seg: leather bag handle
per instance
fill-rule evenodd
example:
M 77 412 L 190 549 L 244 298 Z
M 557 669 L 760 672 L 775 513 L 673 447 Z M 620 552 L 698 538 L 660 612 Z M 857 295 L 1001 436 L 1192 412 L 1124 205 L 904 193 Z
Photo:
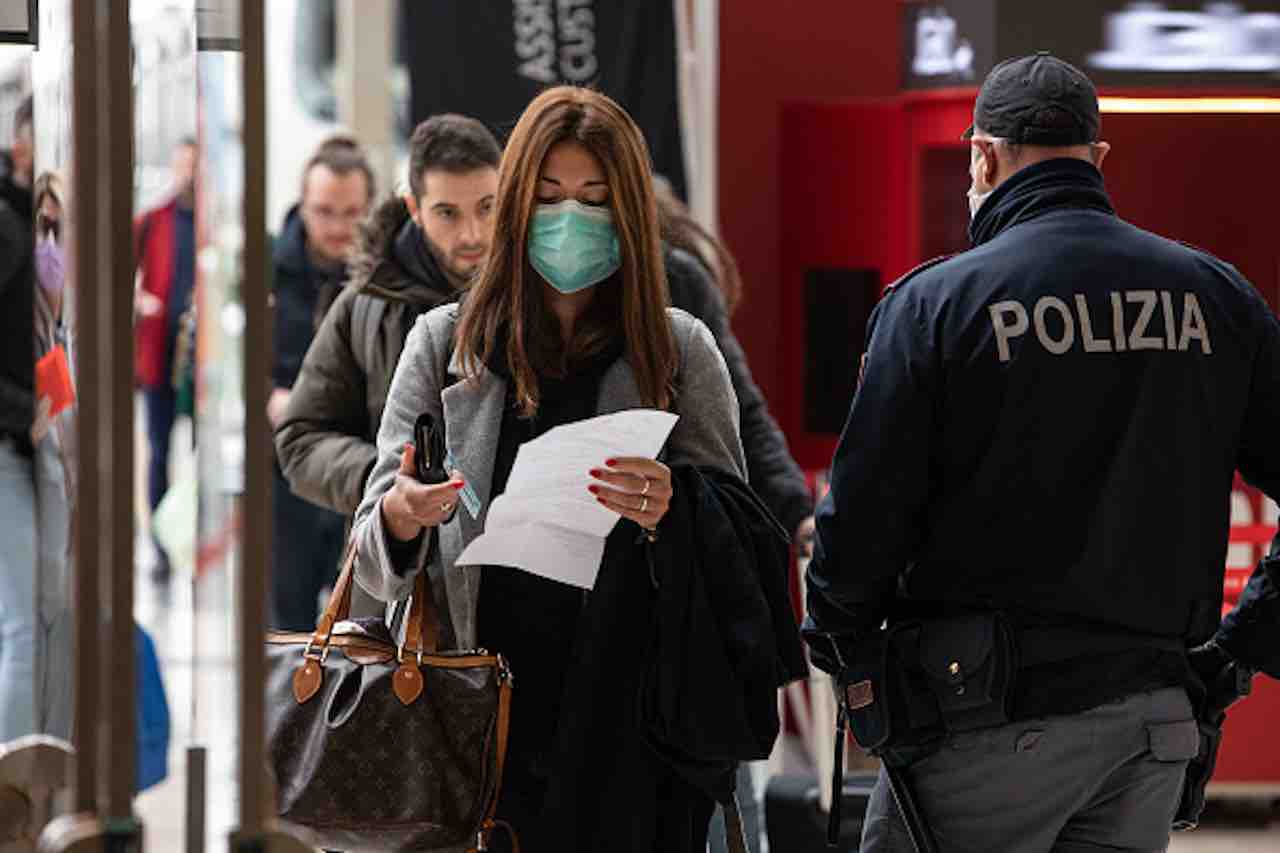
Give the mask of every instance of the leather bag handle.
M 421 567 L 416 578 L 405 633 L 405 642 L 399 649 L 400 665 L 393 679 L 393 688 L 400 701 L 407 706 L 417 699 L 424 689 L 424 682 L 419 666 L 424 655 L 435 654 L 439 649 L 440 618 L 428 581 L 426 567 Z M 303 662 L 294 675 L 294 697 L 301 704 L 307 702 L 318 692 L 323 680 L 323 667 L 335 624 L 350 617 L 354 568 L 358 550 L 353 534 L 342 569 L 329 600 L 303 653 Z
M 402 704 L 408 706 L 418 698 L 426 687 L 421 669 L 423 655 L 436 653 L 439 647 L 440 621 L 435 601 L 429 583 L 427 566 L 422 566 L 416 577 L 402 645 L 399 650 L 400 665 L 393 678 L 393 689 Z M 428 536 L 437 535 L 433 529 L 428 532 Z M 416 647 L 409 644 L 416 643 Z
M 440 620 L 437 607 L 427 579 L 427 570 L 425 565 L 417 574 L 404 636 L 406 650 L 421 654 L 435 654 L 439 648 Z M 416 648 L 408 645 L 415 637 L 417 642 Z
M 349 618 L 351 605 L 354 566 L 358 551 L 354 533 L 349 543 L 343 566 L 325 609 L 320 617 L 308 647 L 308 651 L 314 646 L 322 650 L 327 647 L 335 624 Z
M 436 653 L 439 649 L 440 618 L 434 599 L 428 587 L 426 566 L 418 572 L 411 600 L 405 636 L 406 649 L 423 655 Z M 358 555 L 356 541 L 353 535 L 340 573 L 325 609 L 320 617 L 308 647 L 309 654 L 313 649 L 322 654 L 329 644 L 334 626 L 350 616 L 355 561 Z M 417 641 L 416 646 L 408 645 L 415 637 Z

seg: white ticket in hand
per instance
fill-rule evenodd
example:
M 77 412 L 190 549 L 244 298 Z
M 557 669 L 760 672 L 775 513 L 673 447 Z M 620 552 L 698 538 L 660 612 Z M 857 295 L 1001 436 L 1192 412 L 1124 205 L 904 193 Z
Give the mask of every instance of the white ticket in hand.
M 593 481 L 588 471 L 602 467 L 607 459 L 629 457 L 655 458 L 667 440 L 679 416 L 653 409 L 637 409 L 596 417 L 555 428 L 520 447 L 504 492 L 491 503 L 484 532 L 472 542 L 455 561 L 459 565 L 499 565 L 512 567 L 578 587 L 592 589 L 604 554 L 605 540 L 621 517 L 600 504 L 587 488 Z

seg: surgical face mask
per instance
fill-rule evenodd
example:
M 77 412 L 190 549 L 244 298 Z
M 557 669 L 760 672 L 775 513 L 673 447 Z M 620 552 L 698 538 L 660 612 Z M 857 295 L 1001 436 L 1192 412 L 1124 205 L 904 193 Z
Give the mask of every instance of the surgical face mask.
M 978 154 L 976 146 L 974 150 L 975 157 L 971 157 L 971 186 L 967 192 L 967 196 L 971 219 L 975 218 L 982 205 L 990 195 L 994 192 L 994 188 L 985 192 L 977 192 L 976 174 L 985 164 L 985 155 Z
M 37 244 L 35 252 L 35 259 L 38 281 L 50 293 L 60 293 L 65 287 L 65 260 L 63 250 L 56 240 L 49 238 L 42 238 Z
M 978 212 L 985 201 L 995 190 L 990 190 L 984 193 L 979 193 L 972 187 L 967 191 L 967 195 L 971 219 L 975 218 Z
M 530 261 L 535 270 L 550 284 L 562 293 L 571 294 L 595 285 L 613 275 L 621 266 L 620 247 L 611 212 L 608 208 L 587 206 L 571 198 L 555 204 L 539 205 L 533 213 L 528 242 Z

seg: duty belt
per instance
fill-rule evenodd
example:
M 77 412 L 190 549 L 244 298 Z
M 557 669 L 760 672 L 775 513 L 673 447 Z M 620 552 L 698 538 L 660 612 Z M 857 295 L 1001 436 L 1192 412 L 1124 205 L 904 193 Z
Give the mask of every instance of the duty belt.
M 1052 626 L 1018 626 L 1015 630 L 1019 669 L 1064 661 L 1077 658 L 1144 650 L 1154 650 L 1185 654 L 1186 646 L 1184 639 L 1100 629 L 1079 625 L 1075 626 L 1056 625 Z

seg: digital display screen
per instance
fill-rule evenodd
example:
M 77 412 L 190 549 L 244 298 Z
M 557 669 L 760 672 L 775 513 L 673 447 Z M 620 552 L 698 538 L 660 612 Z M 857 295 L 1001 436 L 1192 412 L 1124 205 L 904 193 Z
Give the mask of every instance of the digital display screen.
M 904 87 L 917 88 L 978 84 L 998 61 L 1045 50 L 1080 67 L 1100 86 L 1280 86 L 1280 0 L 1185 0 L 1165 2 L 1135 2 L 1131 0 L 1074 0 L 1070 3 L 1028 3 L 1021 0 L 950 0 L 903 6 Z

